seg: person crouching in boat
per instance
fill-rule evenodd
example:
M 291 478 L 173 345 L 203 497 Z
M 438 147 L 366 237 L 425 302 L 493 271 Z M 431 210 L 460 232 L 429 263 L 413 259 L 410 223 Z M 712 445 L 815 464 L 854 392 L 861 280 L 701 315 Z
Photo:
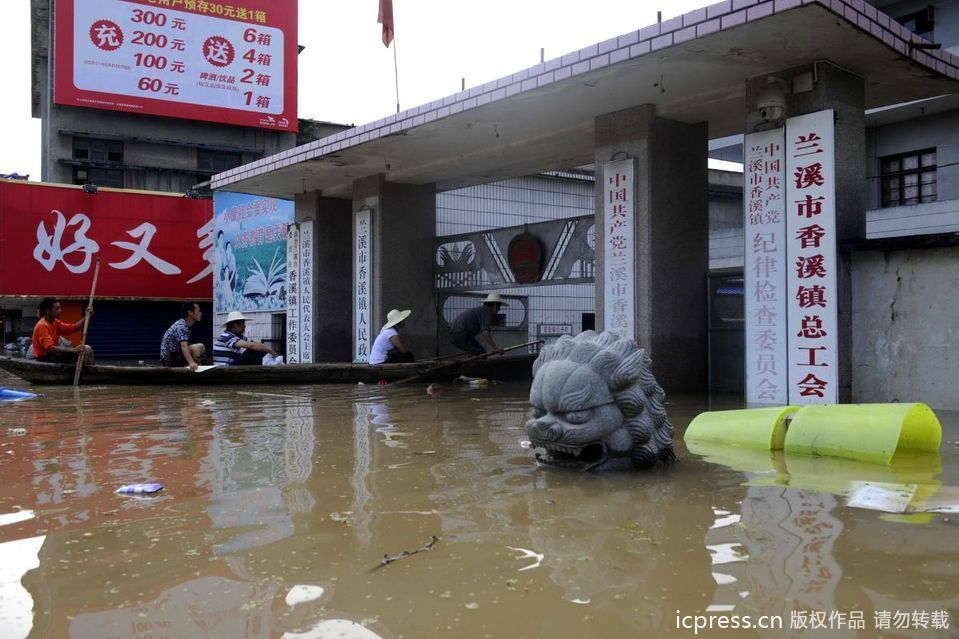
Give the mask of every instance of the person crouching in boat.
M 32 336 L 32 347 L 34 356 L 37 361 L 59 363 L 75 363 L 80 353 L 85 351 L 84 364 L 95 364 L 93 350 L 89 345 L 68 347 L 59 345 L 61 336 L 81 331 L 88 319 L 93 313 L 93 309 L 88 307 L 84 316 L 81 320 L 75 323 L 62 322 L 59 318 L 62 312 L 60 303 L 56 298 L 48 297 L 42 300 L 38 308 L 41 317 L 34 328 Z
M 213 346 L 213 361 L 215 365 L 229 365 L 233 366 L 246 365 L 261 365 L 266 354 L 277 358 L 277 352 L 263 343 L 248 340 L 244 334 L 247 318 L 238 311 L 229 312 L 223 331 L 215 340 Z
M 181 305 L 181 318 L 172 324 L 164 334 L 161 340 L 160 357 L 162 366 L 169 367 L 177 367 L 188 366 L 191 371 L 196 371 L 199 365 L 198 359 L 205 357 L 205 346 L 201 343 L 190 343 L 192 336 L 192 325 L 202 320 L 202 310 L 196 302 L 186 302 Z
M 371 364 L 414 362 L 414 355 L 406 349 L 399 336 L 398 329 L 402 328 L 407 317 L 411 314 L 411 310 L 403 310 L 391 309 L 387 315 L 387 320 L 373 343 L 369 360 Z
M 498 293 L 490 293 L 483 301 L 481 306 L 472 308 L 462 312 L 453 320 L 450 329 L 449 340 L 455 347 L 472 355 L 481 355 L 487 352 L 479 337 L 483 339 L 492 351 L 502 355 L 505 350 L 497 346 L 492 336 L 490 329 L 501 307 L 507 306 Z

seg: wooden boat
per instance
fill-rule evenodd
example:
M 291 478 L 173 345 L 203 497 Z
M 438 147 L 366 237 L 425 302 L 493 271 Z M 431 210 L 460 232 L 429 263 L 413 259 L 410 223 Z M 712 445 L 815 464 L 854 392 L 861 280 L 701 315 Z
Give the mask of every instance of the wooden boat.
M 100 364 L 84 367 L 80 381 L 81 385 L 219 385 L 280 384 L 363 383 L 374 384 L 382 380 L 394 382 L 420 374 L 422 381 L 449 381 L 461 375 L 496 380 L 530 379 L 535 354 L 512 355 L 508 354 L 464 362 L 436 361 L 377 365 L 342 363 L 291 364 L 279 366 L 216 366 L 202 372 L 192 372 L 187 368 L 170 368 L 158 366 L 123 366 Z M 0 356 L 0 369 L 34 384 L 60 385 L 73 383 L 75 365 L 38 362 L 34 360 Z

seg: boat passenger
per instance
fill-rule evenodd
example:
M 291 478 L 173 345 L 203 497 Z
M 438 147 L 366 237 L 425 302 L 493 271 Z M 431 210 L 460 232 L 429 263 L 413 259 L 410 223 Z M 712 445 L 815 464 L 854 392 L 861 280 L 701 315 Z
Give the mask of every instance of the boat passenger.
M 480 335 L 492 351 L 501 354 L 505 351 L 496 344 L 489 329 L 501 307 L 506 306 L 499 294 L 491 293 L 483 300 L 482 305 L 462 312 L 454 319 L 451 325 L 449 339 L 454 346 L 472 355 L 480 355 L 488 352 L 479 340 Z
M 190 343 L 192 335 L 192 325 L 202 320 L 202 312 L 200 306 L 194 302 L 186 302 L 181 305 L 181 318 L 172 324 L 164 334 L 161 342 L 160 353 L 161 365 L 169 367 L 176 367 L 189 366 L 191 371 L 195 371 L 199 365 L 198 361 L 205 356 L 205 346 L 201 343 Z
M 261 365 L 266 354 L 277 358 L 277 351 L 262 343 L 249 340 L 244 336 L 247 318 L 239 311 L 230 312 L 224 325 L 224 330 L 215 340 L 213 346 L 213 364 L 218 365 Z
M 398 333 L 398 329 L 402 328 L 407 317 L 411 314 L 411 310 L 403 310 L 391 309 L 387 315 L 387 320 L 373 343 L 369 360 L 371 364 L 414 362 L 414 356 L 403 344 Z
M 38 308 L 41 317 L 35 326 L 32 335 L 32 347 L 34 356 L 37 361 L 60 363 L 67 363 L 76 362 L 80 353 L 85 351 L 84 364 L 95 364 L 93 350 L 89 345 L 81 346 L 60 346 L 60 336 L 81 331 L 88 319 L 94 313 L 92 307 L 88 307 L 84 316 L 81 320 L 75 323 L 62 322 L 59 318 L 62 312 L 61 305 L 57 298 L 47 297 L 42 300 Z

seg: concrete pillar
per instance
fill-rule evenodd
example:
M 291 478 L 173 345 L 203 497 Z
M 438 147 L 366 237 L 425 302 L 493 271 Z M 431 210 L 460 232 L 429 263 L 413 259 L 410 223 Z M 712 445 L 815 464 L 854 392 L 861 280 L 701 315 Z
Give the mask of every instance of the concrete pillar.
M 835 137 L 836 219 L 839 242 L 866 237 L 866 174 L 867 165 L 864 90 L 863 78 L 827 61 L 820 61 L 812 65 L 783 71 L 772 75 L 782 80 L 792 90 L 786 92 L 786 105 L 785 114 L 787 118 L 830 109 L 835 112 Z M 839 400 L 846 403 L 852 401 L 852 321 L 851 254 L 839 251 L 838 296 Z M 755 106 L 757 94 L 769 83 L 764 76 L 747 80 L 746 102 L 747 106 L 746 131 L 752 131 L 762 123 Z
M 316 362 L 348 362 L 352 360 L 352 258 L 352 248 L 351 201 L 322 197 L 317 190 L 295 196 L 295 221 L 302 225 L 309 217 L 314 220 L 315 271 L 313 284 L 314 298 L 313 302 L 314 312 L 314 358 Z
M 707 169 L 707 127 L 705 123 L 685 124 L 656 117 L 654 105 L 645 105 L 597 117 L 595 122 L 596 218 L 596 297 L 597 327 L 603 327 L 605 280 L 603 249 L 605 237 L 603 196 L 605 180 L 603 164 L 609 160 L 627 157 L 635 158 L 634 192 L 635 230 L 634 234 L 635 260 L 634 268 L 636 323 L 635 341 L 651 355 L 655 376 L 667 392 L 696 392 L 706 390 L 707 381 L 708 174 Z
M 392 308 L 413 310 L 402 332 L 402 341 L 419 359 L 436 353 L 437 319 L 433 289 L 433 239 L 435 235 L 435 184 L 413 185 L 387 182 L 382 174 L 355 181 L 353 185 L 353 212 L 366 205 L 372 209 L 372 294 L 371 318 L 374 337 L 385 321 L 386 315 Z M 352 313 L 352 296 L 349 307 Z

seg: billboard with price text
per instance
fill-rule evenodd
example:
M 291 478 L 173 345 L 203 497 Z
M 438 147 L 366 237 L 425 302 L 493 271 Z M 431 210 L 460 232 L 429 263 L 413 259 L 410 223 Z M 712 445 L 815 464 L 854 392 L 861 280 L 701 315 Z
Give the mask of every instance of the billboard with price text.
M 226 3 L 201 0 L 58 0 L 56 7 L 56 54 L 54 97 L 56 104 L 201 120 L 284 131 L 296 131 L 297 0 L 232 0 Z

